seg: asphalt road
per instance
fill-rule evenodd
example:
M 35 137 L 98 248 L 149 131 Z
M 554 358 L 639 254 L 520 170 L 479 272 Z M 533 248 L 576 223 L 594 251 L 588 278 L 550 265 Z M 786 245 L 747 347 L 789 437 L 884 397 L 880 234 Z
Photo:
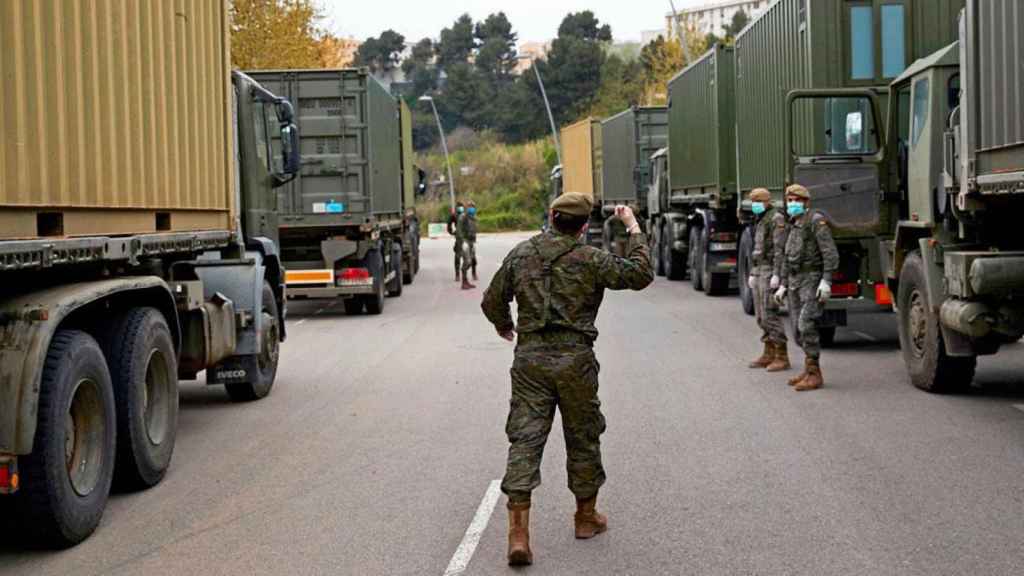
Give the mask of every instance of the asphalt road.
M 610 517 L 611 531 L 591 541 L 576 542 L 572 532 L 573 499 L 565 487 L 563 442 L 556 422 L 543 469 L 545 483 L 535 495 L 532 535 L 536 562 L 528 573 L 557 575 L 584 574 L 871 574 L 1021 574 L 1024 565 L 1024 407 L 1024 345 L 980 362 L 975 391 L 942 397 L 915 390 L 905 378 L 892 317 L 857 318 L 822 359 L 827 388 L 802 395 L 790 391 L 784 377 L 749 371 L 744 365 L 757 351 L 753 320 L 742 313 L 736 297 L 708 298 L 685 285 L 660 279 L 644 293 L 611 294 L 600 316 L 601 395 L 608 424 L 603 446 L 609 479 L 598 504 Z M 382 316 L 345 317 L 340 305 L 305 302 L 290 305 L 289 334 L 273 396 L 250 405 L 232 405 L 219 387 L 183 386 L 177 449 L 166 481 L 144 493 L 114 495 L 98 533 L 75 549 L 54 554 L 0 544 L 0 574 L 281 575 L 440 575 L 457 559 L 469 560 L 465 574 L 506 574 L 504 498 L 488 520 L 488 489 L 503 473 L 511 346 L 498 338 L 479 312 L 480 291 L 461 292 L 451 276 L 451 242 L 424 240 L 424 270 L 401 299 L 389 300 Z M 482 274 L 491 273 L 519 236 L 482 237 L 478 247 Z M 471 524 L 482 530 L 474 554 L 460 544 L 473 541 Z

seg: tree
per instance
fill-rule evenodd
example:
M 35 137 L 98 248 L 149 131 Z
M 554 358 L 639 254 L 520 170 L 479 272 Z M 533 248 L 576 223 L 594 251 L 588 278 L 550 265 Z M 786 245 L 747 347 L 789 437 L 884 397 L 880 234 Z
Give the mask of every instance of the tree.
M 517 34 L 513 32 L 511 24 L 503 12 L 491 15 L 483 22 L 476 24 L 474 36 L 478 44 L 478 48 L 475 61 L 478 70 L 488 78 L 492 85 L 505 84 L 511 79 L 511 73 L 516 65 L 517 52 L 516 48 Z
M 667 84 L 670 79 L 685 67 L 686 63 L 680 44 L 676 41 L 666 40 L 660 36 L 641 50 L 640 61 L 644 71 L 645 81 L 645 99 L 648 104 L 661 105 L 667 103 Z
M 411 93 L 407 93 L 410 99 L 414 100 L 427 93 L 434 91 L 437 87 L 438 73 L 433 64 L 434 52 L 434 43 L 428 38 L 424 38 L 412 47 L 410 56 L 400 65 L 406 78 L 412 85 Z
M 552 108 L 558 122 L 565 123 L 575 120 L 592 109 L 601 81 L 601 73 L 606 57 L 605 50 L 612 37 L 610 27 L 599 22 L 590 11 L 568 14 L 560 24 L 558 37 L 554 40 L 547 60 L 535 63 L 544 78 Z
M 741 8 L 734 13 L 730 24 L 726 28 L 726 37 L 731 43 L 749 23 L 750 19 L 746 12 Z
M 441 32 L 438 44 L 436 45 L 437 61 L 438 68 L 445 70 L 455 64 L 468 62 L 469 58 L 476 47 L 473 22 L 471 17 L 467 14 L 463 14 L 450 28 L 445 28 Z
M 320 38 L 325 34 L 317 26 L 323 16 L 313 0 L 232 0 L 229 7 L 231 24 L 231 50 L 232 62 L 235 67 L 245 70 L 304 68 L 315 68 L 320 66 Z
M 606 60 L 602 68 L 601 77 L 601 83 L 595 98 L 595 102 L 588 115 L 595 117 L 602 118 L 614 115 L 632 106 L 643 103 L 645 87 L 645 78 L 643 66 L 637 61 L 628 62 L 619 56 L 612 53 Z
M 611 29 L 609 25 L 601 26 L 598 20 L 592 11 L 587 10 L 579 13 L 571 13 L 565 17 L 560 25 L 558 32 L 558 38 L 565 38 L 571 37 L 598 42 L 610 42 L 612 39 Z
M 385 31 L 377 38 L 369 38 L 360 46 L 356 54 L 355 63 L 360 66 L 367 66 L 374 72 L 387 72 L 397 67 L 401 54 L 405 48 L 405 37 L 391 29 Z

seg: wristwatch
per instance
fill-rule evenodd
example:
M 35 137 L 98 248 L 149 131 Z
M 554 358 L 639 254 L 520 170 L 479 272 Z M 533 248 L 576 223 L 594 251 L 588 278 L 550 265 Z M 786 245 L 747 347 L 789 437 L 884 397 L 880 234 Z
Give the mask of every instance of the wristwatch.
M 637 234 L 641 232 L 641 228 L 639 224 L 640 223 L 634 223 L 634 224 L 626 230 L 630 234 Z

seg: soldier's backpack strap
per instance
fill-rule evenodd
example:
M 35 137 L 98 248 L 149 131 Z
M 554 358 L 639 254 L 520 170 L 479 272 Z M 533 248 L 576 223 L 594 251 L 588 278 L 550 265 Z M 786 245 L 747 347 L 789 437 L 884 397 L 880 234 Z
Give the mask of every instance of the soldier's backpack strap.
M 542 261 L 542 273 L 544 281 L 544 303 L 542 321 L 543 326 L 547 326 L 549 319 L 551 300 L 551 280 L 553 269 L 553 264 L 565 256 L 576 250 L 578 245 L 573 245 L 558 253 L 553 258 L 545 258 L 540 249 L 538 238 L 534 238 L 531 243 L 538 256 Z

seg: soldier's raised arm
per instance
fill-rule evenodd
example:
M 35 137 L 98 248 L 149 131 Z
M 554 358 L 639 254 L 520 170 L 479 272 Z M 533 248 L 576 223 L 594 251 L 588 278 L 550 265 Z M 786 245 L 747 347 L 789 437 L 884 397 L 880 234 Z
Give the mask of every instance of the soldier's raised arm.
M 597 256 L 598 272 L 600 280 L 606 288 L 613 290 L 642 290 L 652 283 L 654 278 L 649 250 L 645 235 L 639 231 L 639 226 L 631 210 L 627 207 L 617 207 L 616 214 L 628 229 L 627 257 L 621 258 L 605 251 L 601 251 Z
M 493 277 L 489 286 L 483 296 L 481 308 L 485 316 L 495 327 L 499 333 L 505 333 L 515 329 L 515 324 L 512 318 L 510 305 L 514 297 L 514 288 L 512 280 L 511 263 L 514 258 L 510 254 Z

